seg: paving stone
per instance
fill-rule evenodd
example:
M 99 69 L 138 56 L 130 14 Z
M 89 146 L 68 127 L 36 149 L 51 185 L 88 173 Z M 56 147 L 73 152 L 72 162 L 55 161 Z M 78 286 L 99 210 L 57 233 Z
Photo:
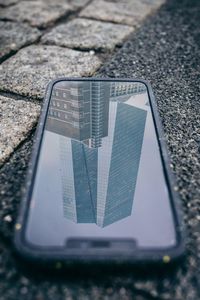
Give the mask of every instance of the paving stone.
M 67 1 L 75 7 L 77 8 L 81 8 L 85 6 L 89 1 L 90 0 L 65 0 Z
M 72 48 L 87 49 L 107 49 L 111 50 L 117 45 L 121 44 L 126 37 L 133 31 L 133 28 L 129 26 L 110 23 L 103 22 L 78 18 L 73 20 L 66 24 L 59 25 L 47 34 L 43 36 L 42 41 L 47 44 L 54 44 L 68 47 Z
M 25 139 L 28 133 L 33 127 L 36 123 L 40 110 L 40 106 L 34 103 L 29 102 L 22 100 L 15 100 L 1 96 L 0 97 L 0 114 L 1 118 L 0 127 L 0 166 L 4 162 L 6 158 L 10 155 L 19 144 L 21 142 Z
M 0 66 L 0 90 L 14 92 L 23 95 L 28 95 L 37 98 L 43 98 L 45 88 L 50 79 L 54 79 L 58 77 L 66 76 L 90 76 L 100 67 L 101 61 L 98 57 L 87 52 L 82 52 L 55 46 L 46 46 L 39 45 L 35 46 L 31 46 L 21 49 L 18 53 L 2 63 Z
M 4 6 L 5 7 L 16 3 L 20 1 L 21 0 L 0 0 L 0 6 Z
M 60 0 L 59 2 L 50 0 L 48 1 L 38 1 L 22 1 L 12 6 L 5 8 L 0 11 L 0 19 L 6 20 L 19 21 L 28 22 L 32 26 L 45 27 L 54 22 L 66 14 L 70 12 L 75 10 L 75 7 L 64 0 Z
M 0 59 L 9 54 L 13 51 L 15 51 L 22 47 L 35 41 L 41 34 L 39 30 L 35 28 L 32 28 L 26 24 L 11 22 L 6 22 L 0 21 L 0 29 L 1 27 L 0 36 Z
M 137 0 L 126 0 L 122 1 L 118 0 L 112 0 L 108 1 L 104 0 L 95 0 L 80 12 L 80 16 L 106 21 L 110 21 L 118 23 L 130 25 L 135 26 L 143 19 L 149 14 L 153 12 L 157 8 L 165 1 L 163 0 L 141 0 L 143 1 Z

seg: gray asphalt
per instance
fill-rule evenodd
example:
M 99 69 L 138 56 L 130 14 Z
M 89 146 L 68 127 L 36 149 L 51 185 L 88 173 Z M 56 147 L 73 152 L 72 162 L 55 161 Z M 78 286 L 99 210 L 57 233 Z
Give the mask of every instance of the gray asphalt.
M 174 170 L 184 213 L 184 219 L 188 227 L 189 234 L 187 240 L 187 259 L 174 269 L 173 273 L 163 272 L 158 274 L 142 276 L 135 271 L 121 274 L 110 274 L 102 273 L 102 278 L 74 276 L 70 280 L 70 274 L 64 275 L 57 279 L 53 278 L 49 279 L 45 273 L 31 274 L 20 268 L 20 263 L 14 258 L 12 245 L 13 227 L 20 200 L 20 189 L 23 184 L 32 145 L 31 135 L 29 138 L 0 170 L 1 193 L 2 199 L 0 203 L 0 299 L 77 299 L 134 299 L 138 300 L 151 299 L 177 299 L 196 300 L 200 299 L 200 222 L 199 218 L 200 210 L 200 98 L 200 85 L 199 81 L 200 67 L 200 2 L 192 0 L 183 1 L 171 0 L 164 5 L 156 15 L 148 18 L 140 29 L 132 35 L 119 52 L 100 69 L 97 76 L 108 77 L 137 77 L 149 80 L 154 90 Z M 11 216 L 11 222 L 6 222 L 3 218 L 7 215 Z

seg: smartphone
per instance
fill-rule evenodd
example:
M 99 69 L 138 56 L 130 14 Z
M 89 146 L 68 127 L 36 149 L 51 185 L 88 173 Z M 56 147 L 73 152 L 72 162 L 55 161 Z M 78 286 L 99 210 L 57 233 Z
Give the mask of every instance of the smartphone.
M 42 112 L 36 135 L 34 150 L 27 177 L 26 190 L 17 222 L 15 226 L 15 244 L 18 251 L 22 256 L 33 261 L 57 261 L 71 263 L 93 263 L 98 262 L 115 264 L 148 262 L 167 263 L 180 257 L 184 252 L 184 238 L 185 232 L 180 215 L 179 199 L 176 192 L 176 186 L 170 170 L 170 165 L 155 102 L 150 85 L 146 81 L 129 79 L 61 78 L 50 83 L 47 89 Z

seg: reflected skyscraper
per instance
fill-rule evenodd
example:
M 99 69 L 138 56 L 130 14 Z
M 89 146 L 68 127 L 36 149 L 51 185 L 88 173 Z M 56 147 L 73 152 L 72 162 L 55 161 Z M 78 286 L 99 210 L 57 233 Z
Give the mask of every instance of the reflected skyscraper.
M 146 87 L 145 85 L 140 83 L 124 82 L 112 82 L 110 88 L 110 96 L 113 102 L 114 101 L 120 101 L 120 97 L 121 99 L 122 97 L 127 99 L 131 96 L 129 95 L 136 95 L 141 94 L 146 92 Z
M 90 120 L 91 114 L 90 105 L 90 83 L 86 82 L 85 84 L 77 82 L 70 82 L 70 85 L 64 85 L 60 84 L 53 89 L 52 94 L 50 105 L 49 114 L 47 122 L 47 130 L 57 133 L 57 134 L 73 138 L 81 141 L 90 138 Z
M 82 141 L 92 147 L 99 147 L 101 144 L 101 139 L 108 134 L 108 115 L 109 95 L 110 91 L 109 87 L 109 83 L 95 82 L 78 82 L 69 82 L 67 86 L 65 82 L 62 86 L 62 82 L 52 91 L 52 95 L 47 123 L 47 130 L 68 137 L 81 141 Z
M 147 113 L 147 107 L 138 107 L 126 102 L 132 95 L 146 92 L 146 88 L 141 84 L 120 83 L 99 82 L 77 82 L 69 85 L 69 89 L 61 86 L 55 90 L 51 102 L 51 106 L 47 129 L 61 135 L 60 143 L 61 170 L 64 210 L 65 217 L 72 221 L 79 223 L 95 223 L 101 227 L 106 226 L 131 215 L 134 195 L 138 171 Z M 64 108 L 67 101 L 68 104 L 67 115 L 64 121 L 58 113 L 57 104 L 60 98 L 60 107 Z M 66 95 L 66 100 L 63 100 L 63 95 Z
M 106 84 L 98 82 L 74 82 L 67 86 L 60 86 L 54 89 L 50 105 L 50 109 L 47 124 L 47 130 L 61 135 L 60 140 L 60 155 L 62 163 L 61 167 L 64 210 L 65 216 L 70 220 L 82 223 L 91 223 L 96 222 L 96 201 L 97 171 L 98 153 L 96 148 L 101 146 L 102 138 L 108 135 L 109 91 L 109 83 Z M 86 158 L 90 163 L 86 166 Z
M 63 195 L 64 215 L 70 220 L 79 223 L 96 223 L 96 204 L 97 182 L 97 172 L 98 152 L 97 148 L 90 148 L 86 145 L 78 141 L 69 139 L 70 138 L 62 137 L 60 139 L 60 149 L 61 167 L 62 189 Z
M 127 104 L 122 102 L 110 102 L 110 115 L 112 115 L 109 124 L 109 137 L 103 141 L 103 145 L 98 151 L 98 162 L 97 207 L 97 225 L 103 227 L 131 215 L 132 208 L 135 189 L 140 159 L 146 119 L 147 111 Z

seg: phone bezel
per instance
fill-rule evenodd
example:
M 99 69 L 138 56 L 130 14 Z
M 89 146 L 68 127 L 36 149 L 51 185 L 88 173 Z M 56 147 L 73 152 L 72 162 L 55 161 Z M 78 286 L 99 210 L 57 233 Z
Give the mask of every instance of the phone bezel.
M 34 141 L 34 145 L 32 155 L 29 166 L 27 175 L 26 186 L 23 197 L 18 218 L 15 227 L 15 232 L 14 241 L 17 252 L 29 261 L 41 261 L 45 262 L 50 261 L 62 261 L 69 264 L 78 263 L 110 263 L 124 264 L 125 263 L 137 264 L 141 262 L 148 263 L 162 263 L 168 260 L 173 261 L 183 256 L 185 249 L 185 228 L 181 214 L 180 200 L 176 190 L 176 181 L 170 169 L 170 163 L 165 140 L 154 96 L 150 85 L 147 81 L 138 79 L 110 78 L 94 78 L 59 78 L 50 82 L 47 87 L 43 105 L 36 132 Z M 163 249 L 155 249 L 151 248 L 147 249 L 134 249 L 134 252 L 131 251 L 123 256 L 124 250 L 121 250 L 121 254 L 109 251 L 103 249 L 98 253 L 89 252 L 83 255 L 82 249 L 77 249 L 76 253 L 68 251 L 62 248 L 51 247 L 51 249 L 32 246 L 25 239 L 25 231 L 30 199 L 33 187 L 41 145 L 53 86 L 60 81 L 92 81 L 137 82 L 142 83 L 146 86 L 153 118 L 155 129 L 160 151 L 163 168 L 170 197 L 170 202 L 174 220 L 177 239 L 177 244 L 176 246 Z

